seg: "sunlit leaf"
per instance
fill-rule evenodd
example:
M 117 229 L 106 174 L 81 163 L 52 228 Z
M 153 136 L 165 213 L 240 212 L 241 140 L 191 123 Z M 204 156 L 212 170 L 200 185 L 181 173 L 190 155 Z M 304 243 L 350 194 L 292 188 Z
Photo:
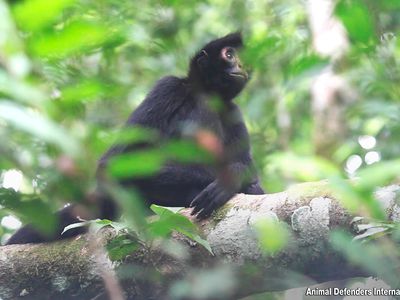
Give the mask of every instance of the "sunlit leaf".
M 274 156 L 271 163 L 268 167 L 273 167 L 277 168 L 288 175 L 286 176 L 297 178 L 304 181 L 314 181 L 318 180 L 325 179 L 331 176 L 336 176 L 339 172 L 339 171 L 332 162 L 330 162 L 321 158 L 315 157 L 310 156 L 306 157 L 299 156 L 292 153 L 279 153 Z
M 3 64 L 11 65 L 13 64 L 12 60 L 16 58 L 16 56 L 20 58 L 27 59 L 22 52 L 23 50 L 23 43 L 17 33 L 17 29 L 15 27 L 14 21 L 6 1 L 0 1 L 0 30 L 2 37 L 0 44 L 0 51 L 2 56 Z
M 393 160 L 389 161 L 379 162 L 362 169 L 358 173 L 360 179 L 358 183 L 358 186 L 366 188 L 370 187 L 374 187 L 386 185 L 392 182 L 396 178 L 400 176 L 400 160 Z
M 0 104 L 0 118 L 6 121 L 8 125 L 12 125 L 12 126 L 46 142 L 51 143 L 59 147 L 71 155 L 76 156 L 79 151 L 79 147 L 77 141 L 62 128 L 46 117 L 38 113 L 34 113 L 21 106 L 9 102 L 3 101 Z
M 272 218 L 261 220 L 257 222 L 253 225 L 257 232 L 260 245 L 261 245 L 262 249 L 268 253 L 273 254 L 278 252 L 284 248 L 288 241 L 289 237 L 289 232 L 283 223 L 281 223 L 276 220 Z
M 343 23 L 347 30 L 350 37 L 354 42 L 358 42 L 366 44 L 374 38 L 374 21 L 367 7 L 363 1 L 353 0 L 341 0 L 336 6 L 335 13 Z
M 376 187 L 385 185 L 390 183 L 399 176 L 400 168 L 400 163 L 397 159 L 393 161 L 381 162 L 367 167 L 359 171 L 359 178 L 354 182 L 347 181 L 336 178 L 331 178 L 330 181 L 332 185 L 332 189 L 337 193 L 338 197 L 342 202 L 344 206 L 354 213 L 358 212 L 359 213 L 366 209 L 371 216 L 377 219 L 385 219 L 386 216 L 381 205 L 374 195 Z
M 62 96 L 63 100 L 69 103 L 80 102 L 90 100 L 94 100 L 102 94 L 104 90 L 101 82 L 94 80 L 82 80 L 79 84 L 75 84 L 67 87 L 62 90 Z
M 76 0 L 58 0 L 54 1 L 42 0 L 31 0 L 27 1 L 21 1 L 16 4 L 13 9 L 14 15 L 19 25 L 26 30 L 31 31 L 36 31 L 52 23 L 59 18 L 63 11 L 65 9 L 73 4 Z
M 386 216 L 381 205 L 374 196 L 374 186 L 368 186 L 358 185 L 357 182 L 351 182 L 343 179 L 339 177 L 332 177 L 328 180 L 336 196 L 341 202 L 343 206 L 353 213 L 358 213 L 363 215 L 367 213 L 370 216 L 376 219 L 382 220 L 386 218 Z
M 69 55 L 76 54 L 92 49 L 101 45 L 107 38 L 108 33 L 106 27 L 102 25 L 85 22 L 76 22 L 71 24 L 70 24 L 64 28 L 59 32 L 51 33 L 43 35 L 31 41 L 32 50 L 38 55 L 48 57 L 56 57 L 61 58 Z
M 14 99 L 23 103 L 39 106 L 44 104 L 46 100 L 46 96 L 39 89 L 25 83 L 10 76 L 4 72 L 0 71 L 0 93 L 4 94 Z

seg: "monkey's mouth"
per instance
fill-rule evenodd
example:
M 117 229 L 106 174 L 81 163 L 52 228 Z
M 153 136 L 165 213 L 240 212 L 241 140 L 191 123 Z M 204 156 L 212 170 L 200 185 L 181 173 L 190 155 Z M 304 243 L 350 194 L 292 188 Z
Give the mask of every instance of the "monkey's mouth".
M 238 72 L 232 72 L 228 74 L 233 77 L 237 77 L 241 78 L 245 80 L 247 80 L 248 76 L 246 73 Z

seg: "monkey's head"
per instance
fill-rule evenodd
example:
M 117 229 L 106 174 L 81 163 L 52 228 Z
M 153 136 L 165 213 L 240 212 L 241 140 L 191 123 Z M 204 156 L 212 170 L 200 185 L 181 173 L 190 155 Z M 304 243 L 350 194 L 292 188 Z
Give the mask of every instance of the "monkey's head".
M 224 100 L 231 100 L 243 89 L 248 79 L 248 74 L 242 67 L 237 51 L 243 46 L 242 38 L 240 33 L 233 33 L 219 39 L 212 41 L 204 46 L 191 60 L 189 74 L 189 80 L 194 81 L 195 84 L 199 85 L 207 92 L 212 92 L 216 93 Z

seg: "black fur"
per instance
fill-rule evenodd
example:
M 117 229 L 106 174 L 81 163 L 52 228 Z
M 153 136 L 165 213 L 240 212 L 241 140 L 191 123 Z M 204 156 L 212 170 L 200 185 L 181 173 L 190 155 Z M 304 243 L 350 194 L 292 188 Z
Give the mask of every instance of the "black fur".
M 229 47 L 235 49 L 242 47 L 242 39 L 238 32 L 210 42 L 204 46 L 191 60 L 188 76 L 184 79 L 170 76 L 160 79 L 144 100 L 130 116 L 126 125 L 155 129 L 159 132 L 161 141 L 188 138 L 183 129 L 189 126 L 210 132 L 220 141 L 223 150 L 218 168 L 206 165 L 167 163 L 154 177 L 132 180 L 125 180 L 121 183 L 126 186 L 133 186 L 139 190 L 147 203 L 168 206 L 176 206 L 193 207 L 193 213 L 199 218 L 206 218 L 216 209 L 224 204 L 236 193 L 263 194 L 253 167 L 248 134 L 239 109 L 231 100 L 244 88 L 248 78 L 247 73 L 243 70 L 239 58 L 235 53 L 233 60 L 221 58 L 222 49 Z M 98 174 L 100 179 L 110 159 L 116 155 L 140 148 L 145 148 L 149 145 L 116 145 L 106 152 L 99 161 Z M 14 243 L 39 242 L 49 240 L 33 234 L 31 227 L 24 227 L 10 239 L 9 244 Z M 103 194 L 100 204 L 100 217 L 113 219 L 117 216 L 115 203 Z M 217 96 L 223 103 L 218 111 L 210 108 L 210 101 Z M 69 211 L 60 215 L 62 226 L 75 218 Z M 61 232 L 61 227 L 57 232 Z

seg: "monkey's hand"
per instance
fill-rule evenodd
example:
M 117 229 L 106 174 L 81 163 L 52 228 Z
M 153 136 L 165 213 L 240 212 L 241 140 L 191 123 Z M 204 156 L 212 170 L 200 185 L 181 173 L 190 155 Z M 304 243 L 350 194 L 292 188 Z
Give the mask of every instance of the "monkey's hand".
M 196 196 L 189 206 L 193 208 L 191 215 L 197 214 L 197 219 L 204 219 L 210 216 L 213 211 L 226 203 L 230 199 L 235 195 L 235 192 L 230 189 L 228 189 L 217 180 L 212 181 L 205 189 Z

